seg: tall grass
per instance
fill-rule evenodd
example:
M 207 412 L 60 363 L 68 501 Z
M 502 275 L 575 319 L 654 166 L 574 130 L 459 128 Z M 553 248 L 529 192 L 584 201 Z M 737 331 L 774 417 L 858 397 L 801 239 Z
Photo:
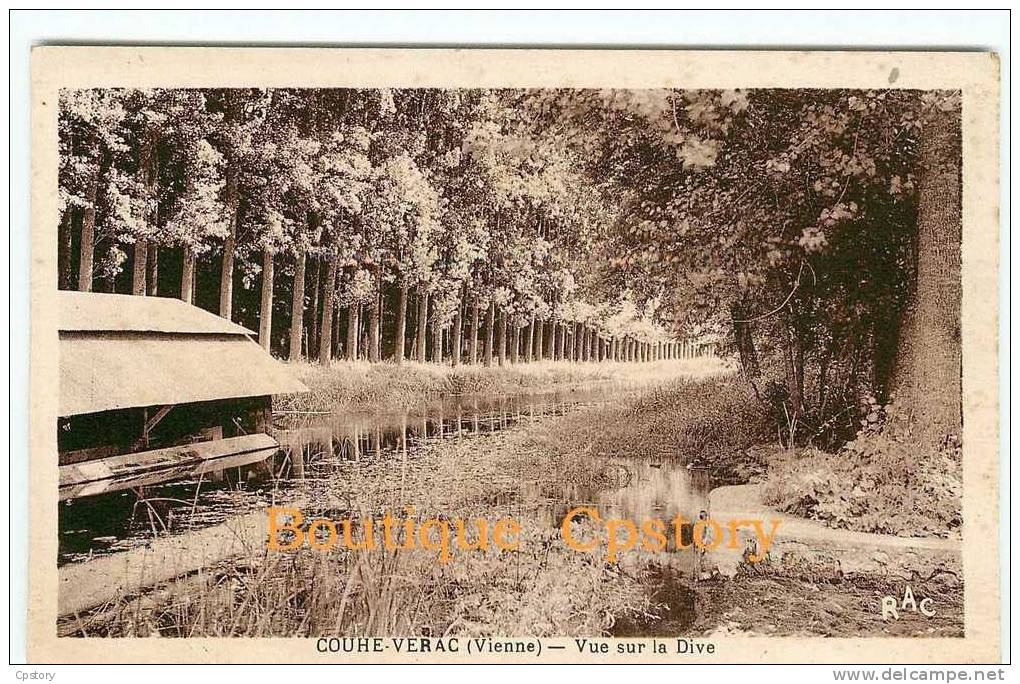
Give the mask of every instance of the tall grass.
M 423 549 L 323 552 L 304 548 L 295 552 L 268 552 L 237 559 L 137 597 L 127 597 L 92 614 L 64 621 L 63 634 L 82 636 L 347 636 L 380 635 L 548 636 L 557 635 L 596 636 L 608 634 L 619 620 L 635 621 L 656 611 L 642 584 L 641 568 L 626 570 L 598 555 L 577 552 L 563 545 L 558 529 L 539 516 L 521 492 L 528 484 L 555 488 L 561 470 L 546 466 L 551 457 L 527 426 L 471 439 L 431 443 L 415 461 L 401 468 L 395 463 L 354 465 L 334 482 L 313 482 L 318 497 L 304 509 L 306 518 L 325 517 L 336 520 L 352 515 L 344 502 L 353 499 L 362 519 L 371 512 L 398 512 L 413 504 L 418 521 L 431 518 L 498 519 L 509 515 L 521 524 L 519 551 L 455 552 L 450 562 L 438 563 L 437 553 Z M 593 528 L 577 534 L 594 535 Z
M 237 559 L 139 597 L 126 597 L 115 605 L 64 623 L 63 633 L 94 636 L 301 636 L 424 635 L 595 636 L 611 634 L 615 626 L 655 619 L 662 609 L 649 590 L 649 562 L 607 563 L 604 556 L 568 549 L 537 500 L 572 484 L 616 487 L 611 457 L 705 456 L 739 450 L 744 439 L 753 439 L 756 424 L 747 405 L 751 400 L 734 378 L 725 377 L 706 381 L 678 381 L 606 406 L 593 407 L 471 439 L 434 441 L 406 460 L 352 462 L 332 479 L 314 480 L 307 490 L 306 519 L 380 516 L 383 511 L 398 512 L 413 504 L 416 518 L 498 519 L 508 515 L 522 524 L 520 551 L 456 552 L 448 563 L 438 563 L 435 552 L 411 550 L 268 552 Z M 358 374 L 390 373 L 384 366 L 356 368 Z M 417 369 L 445 381 L 451 371 Z M 353 369 L 330 369 L 342 377 Z
M 716 481 L 720 483 L 744 482 L 763 471 L 765 463 L 758 461 L 752 448 L 768 438 L 768 424 L 749 389 L 736 376 L 724 376 L 708 380 L 678 379 L 640 394 L 630 401 L 605 405 L 583 412 L 569 415 L 544 434 L 548 449 L 567 456 L 567 461 L 589 462 L 597 457 L 633 457 L 655 459 L 676 459 L 686 463 L 703 462 L 713 468 Z
M 580 363 L 547 361 L 503 366 L 462 365 L 457 367 L 438 364 L 408 362 L 400 366 L 390 363 L 336 362 L 329 366 L 301 362 L 289 364 L 299 378 L 311 392 L 278 397 L 274 405 L 282 410 L 313 411 L 357 410 L 374 411 L 407 409 L 458 396 L 504 396 L 534 393 L 581 385 L 608 382 L 637 383 L 689 374 L 719 372 L 720 363 L 710 358 L 688 361 L 665 361 L 646 363 Z

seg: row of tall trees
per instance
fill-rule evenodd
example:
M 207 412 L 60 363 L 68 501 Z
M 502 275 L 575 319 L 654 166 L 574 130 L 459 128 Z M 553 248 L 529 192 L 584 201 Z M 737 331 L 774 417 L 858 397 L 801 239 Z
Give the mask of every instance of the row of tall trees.
M 180 297 L 258 331 L 261 343 L 278 355 L 330 362 L 333 358 L 500 363 L 546 358 L 575 360 L 660 358 L 707 353 L 705 344 L 679 343 L 633 304 L 630 292 L 607 287 L 599 276 L 598 249 L 618 216 L 612 188 L 592 174 L 573 147 L 539 133 L 527 93 L 504 91 L 300 89 L 106 90 L 64 91 L 60 111 L 60 288 Z
M 444 360 L 455 363 L 543 358 L 614 358 L 670 340 L 717 340 L 738 358 L 749 385 L 789 438 L 841 442 L 854 434 L 867 407 L 896 399 L 932 439 L 960 433 L 960 94 L 936 91 L 758 90 L 230 90 L 65 90 L 60 113 L 60 286 L 178 296 L 259 330 L 264 346 L 289 357 Z

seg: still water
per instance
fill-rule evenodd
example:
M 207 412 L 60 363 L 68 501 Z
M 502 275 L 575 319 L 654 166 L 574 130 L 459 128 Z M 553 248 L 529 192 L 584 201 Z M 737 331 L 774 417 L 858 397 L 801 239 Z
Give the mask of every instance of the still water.
M 310 483 L 330 482 L 342 488 L 344 475 L 356 462 L 359 467 L 400 467 L 434 441 L 467 439 L 547 416 L 562 415 L 582 407 L 620 401 L 623 397 L 643 390 L 610 382 L 538 394 L 507 397 L 453 397 L 415 413 L 352 413 L 277 415 L 277 435 L 283 449 L 275 456 L 253 463 L 231 463 L 226 467 L 193 474 L 189 477 L 60 502 L 59 522 L 59 564 L 84 561 L 91 557 L 145 545 L 156 535 L 177 534 L 226 521 L 232 517 L 289 499 Z M 707 490 L 707 483 L 700 483 L 678 460 L 615 459 L 611 481 L 595 487 L 571 483 L 551 492 L 546 487 L 524 486 L 517 495 L 543 522 L 556 527 L 573 505 L 596 504 L 605 515 L 638 520 L 650 517 L 667 519 L 678 514 L 697 515 L 697 503 Z

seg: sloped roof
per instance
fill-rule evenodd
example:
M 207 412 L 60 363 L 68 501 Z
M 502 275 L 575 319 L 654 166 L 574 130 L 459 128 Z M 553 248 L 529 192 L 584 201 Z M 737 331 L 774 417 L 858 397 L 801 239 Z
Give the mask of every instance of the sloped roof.
M 178 300 L 150 297 L 77 293 L 60 293 L 60 416 L 65 416 L 127 408 L 308 391 L 291 373 L 253 341 L 246 329 Z
M 217 333 L 250 335 L 254 332 L 214 314 L 175 298 L 134 296 L 130 295 L 61 291 L 59 298 L 59 328 L 60 332 L 73 331 L 119 331 L 175 333 Z

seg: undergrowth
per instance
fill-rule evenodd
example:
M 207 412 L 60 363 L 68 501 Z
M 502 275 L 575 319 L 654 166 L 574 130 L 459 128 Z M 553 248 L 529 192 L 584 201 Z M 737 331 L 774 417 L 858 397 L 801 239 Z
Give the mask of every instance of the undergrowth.
M 948 439 L 934 445 L 919 435 L 916 424 L 907 417 L 895 415 L 893 407 L 875 407 L 855 438 L 834 454 L 811 448 L 774 452 L 764 493 L 765 501 L 784 511 L 823 522 L 832 527 L 905 536 L 959 536 L 962 520 L 962 451 L 958 439 Z

